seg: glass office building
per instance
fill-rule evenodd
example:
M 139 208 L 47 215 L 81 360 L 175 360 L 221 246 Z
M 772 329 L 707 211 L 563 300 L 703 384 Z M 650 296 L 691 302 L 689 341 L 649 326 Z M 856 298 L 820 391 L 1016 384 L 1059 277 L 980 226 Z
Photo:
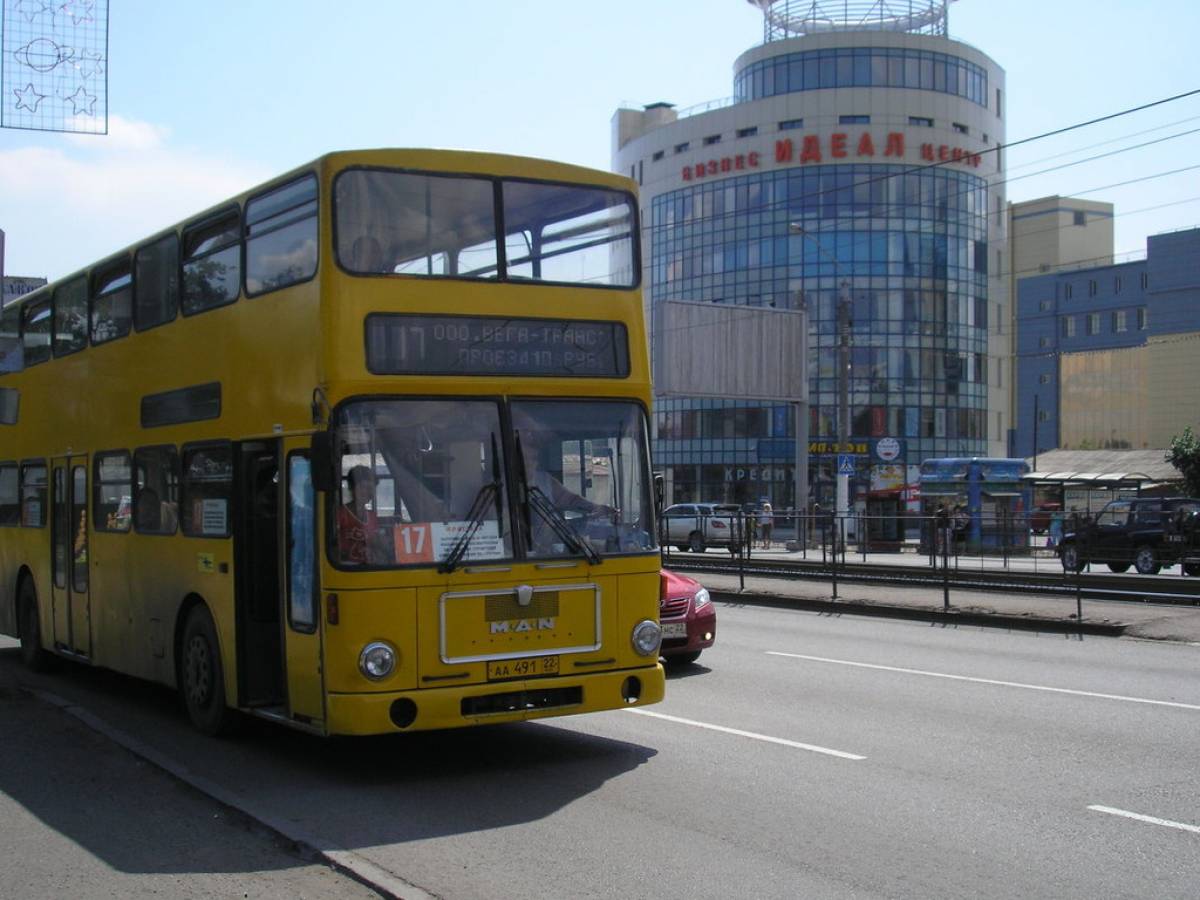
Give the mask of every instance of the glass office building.
M 639 180 L 644 224 L 644 285 L 650 310 L 669 300 L 791 309 L 803 303 L 809 311 L 810 498 L 830 508 L 837 456 L 853 458 L 852 495 L 859 510 L 889 498 L 899 505 L 920 461 L 928 457 L 1004 455 L 1009 312 L 1000 264 L 1005 257 L 1003 174 L 1003 72 L 980 51 L 945 37 L 944 3 L 914 4 L 921 16 L 885 27 L 850 16 L 857 3 L 752 3 L 765 9 L 765 40 L 736 61 L 733 97 L 690 113 L 660 103 L 614 116 L 614 168 Z M 699 398 L 678 394 L 655 399 L 655 466 L 666 475 L 670 500 L 756 501 L 768 497 L 776 508 L 792 505 L 794 430 L 789 408 L 748 397 Z M 837 446 L 839 297 L 843 281 L 849 296 L 849 447 Z M 688 336 L 652 334 L 653 347 Z

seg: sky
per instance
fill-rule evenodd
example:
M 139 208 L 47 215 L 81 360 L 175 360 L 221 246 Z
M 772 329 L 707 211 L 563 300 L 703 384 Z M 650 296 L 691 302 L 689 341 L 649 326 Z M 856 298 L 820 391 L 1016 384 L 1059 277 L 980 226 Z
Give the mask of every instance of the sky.
M 682 108 L 730 96 L 735 58 L 763 40 L 762 15 L 745 0 L 610 0 L 606 3 L 472 0 L 433 4 L 402 0 L 215 0 L 206 3 L 110 0 L 108 82 L 109 134 L 87 135 L 0 129 L 0 226 L 7 234 L 5 274 L 59 278 L 260 182 L 332 150 L 374 147 L 449 147 L 522 154 L 607 169 L 611 158 L 611 120 L 616 108 L 666 100 Z M 1192 0 L 960 0 L 950 7 L 949 36 L 982 50 L 1007 71 L 1007 141 L 1012 142 L 1200 89 L 1195 37 L 1200 31 L 1200 4 Z M 1161 173 L 1200 164 L 1200 99 L 1199 94 L 1012 149 L 1007 156 L 1009 201 L 1061 193 L 1115 204 L 1115 250 L 1120 261 L 1143 253 L 1147 235 L 1200 225 L 1200 168 L 1167 176 Z M 1033 173 L 1100 154 L 1111 155 L 1039 175 Z

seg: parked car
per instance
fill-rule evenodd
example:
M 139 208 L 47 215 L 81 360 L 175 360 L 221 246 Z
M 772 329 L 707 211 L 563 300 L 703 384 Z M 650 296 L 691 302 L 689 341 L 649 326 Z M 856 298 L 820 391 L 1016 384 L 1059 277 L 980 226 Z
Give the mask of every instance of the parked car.
M 1090 562 L 1105 563 L 1112 572 L 1125 572 L 1132 564 L 1139 574 L 1158 574 L 1162 566 L 1177 563 L 1185 550 L 1184 542 L 1168 538 L 1171 522 L 1200 509 L 1200 498 L 1138 498 L 1113 500 L 1098 513 L 1094 522 L 1086 523 L 1073 530 L 1069 524 L 1057 548 L 1064 570 L 1079 572 Z
M 660 623 L 662 630 L 661 654 L 668 664 L 689 664 L 696 661 L 703 650 L 712 646 L 715 640 L 716 622 L 715 608 L 706 589 L 693 579 L 675 572 L 663 569 L 660 574 Z
M 1029 524 L 1033 533 L 1040 535 L 1047 532 L 1054 514 L 1062 510 L 1062 504 L 1057 502 L 1044 502 L 1038 504 L 1029 517 Z
M 740 507 L 735 504 L 705 503 L 674 504 L 664 511 L 663 520 L 665 527 L 664 543 L 677 547 L 681 551 L 704 552 L 708 546 L 726 547 L 732 553 L 739 552 L 742 541 L 740 527 Z

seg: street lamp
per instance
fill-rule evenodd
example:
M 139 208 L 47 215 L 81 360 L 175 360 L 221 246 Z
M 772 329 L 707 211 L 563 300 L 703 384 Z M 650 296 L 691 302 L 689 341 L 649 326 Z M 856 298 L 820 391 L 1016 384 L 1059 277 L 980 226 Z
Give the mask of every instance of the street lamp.
M 836 515 L 844 521 L 849 514 L 849 474 L 843 471 L 840 457 L 846 453 L 849 442 L 849 391 L 850 357 L 849 351 L 851 310 L 848 278 L 842 265 L 836 257 L 825 248 L 817 238 L 799 223 L 793 221 L 789 226 L 789 232 L 811 240 L 818 251 L 830 261 L 841 276 L 837 312 L 839 342 L 838 357 L 838 382 L 839 392 L 838 415 L 838 460 L 836 482 Z

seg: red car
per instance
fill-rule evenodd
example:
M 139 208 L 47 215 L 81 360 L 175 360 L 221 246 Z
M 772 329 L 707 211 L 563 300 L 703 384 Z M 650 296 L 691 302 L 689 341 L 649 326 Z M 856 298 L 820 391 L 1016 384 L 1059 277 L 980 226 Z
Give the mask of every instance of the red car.
M 660 575 L 660 622 L 662 630 L 661 654 L 668 664 L 689 664 L 696 661 L 703 650 L 712 646 L 715 640 L 716 614 L 708 591 L 692 578 L 663 569 Z

